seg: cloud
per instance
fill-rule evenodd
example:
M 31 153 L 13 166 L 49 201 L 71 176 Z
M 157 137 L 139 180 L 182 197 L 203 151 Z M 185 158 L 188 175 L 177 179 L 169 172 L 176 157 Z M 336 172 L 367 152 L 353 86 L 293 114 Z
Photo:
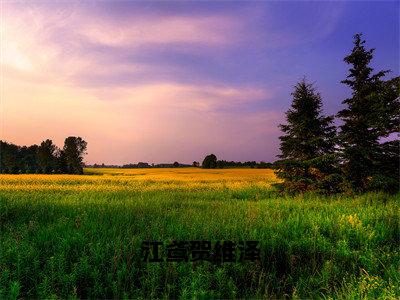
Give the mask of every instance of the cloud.
M 239 5 L 234 9 L 213 12 L 211 8 L 198 14 L 187 11 L 179 13 L 146 13 L 133 11 L 122 18 L 111 12 L 102 14 L 85 4 L 69 3 L 4 3 L 4 23 L 1 27 L 3 56 L 2 73 L 4 80 L 3 118 L 4 138 L 22 144 L 38 143 L 49 136 L 60 144 L 67 135 L 79 135 L 89 141 L 89 162 L 123 163 L 133 161 L 170 161 L 178 159 L 189 162 L 217 149 L 223 159 L 261 159 L 274 156 L 277 145 L 277 125 L 283 117 L 281 112 L 262 110 L 263 104 L 273 100 L 276 95 L 276 88 L 266 82 L 261 89 L 240 63 L 242 56 L 247 55 L 242 64 L 252 60 L 252 49 L 261 54 L 266 49 L 290 46 L 324 37 L 334 28 L 337 16 L 323 9 L 318 20 L 305 25 L 316 24 L 309 39 L 297 34 L 299 30 L 286 25 L 284 20 L 279 24 L 281 11 L 270 4 L 254 3 Z M 239 77 L 234 83 L 225 78 Z M 329 25 L 322 22 L 325 17 Z
M 133 63 L 129 66 L 124 62 L 113 61 L 110 57 L 113 48 L 127 49 L 131 53 L 143 50 L 139 47 L 152 45 L 156 47 L 161 44 L 180 44 L 210 46 L 231 45 L 244 39 L 245 35 L 241 34 L 241 24 L 235 20 L 235 16 L 224 15 L 198 16 L 151 16 L 133 16 L 128 22 L 113 18 L 104 18 L 99 23 L 99 17 L 87 11 L 87 7 L 74 4 L 59 6 L 22 5 L 23 4 L 5 4 L 5 26 L 1 26 L 4 46 L 3 64 L 11 68 L 33 74 L 35 73 L 52 72 L 54 76 L 66 78 L 77 75 L 88 70 L 94 74 L 105 73 L 105 68 L 110 76 L 126 69 L 133 70 L 139 67 Z
M 227 108 L 247 105 L 253 101 L 263 101 L 269 94 L 265 91 L 251 88 L 243 89 L 210 86 L 203 89 L 198 87 L 172 84 L 163 84 L 143 86 L 137 89 L 115 91 L 120 94 L 112 101 L 101 101 L 89 91 L 79 90 L 61 86 L 30 84 L 6 80 L 5 99 L 13 99 L 4 103 L 4 139 L 25 144 L 37 143 L 48 137 L 54 139 L 60 146 L 67 135 L 79 135 L 89 141 L 89 162 L 97 162 L 101 161 L 119 163 L 139 160 L 156 161 L 170 161 L 179 159 L 188 163 L 194 157 L 201 159 L 201 153 L 217 149 L 228 158 L 240 149 L 245 153 L 254 152 L 260 148 L 268 148 L 272 135 L 276 133 L 276 124 L 281 116 L 276 112 L 260 112 L 249 115 L 231 111 Z M 223 106 L 226 111 L 218 111 Z M 110 148 L 115 152 L 110 156 Z
M 231 44 L 237 42 L 242 37 L 233 35 L 238 31 L 240 25 L 231 16 L 218 15 L 220 16 L 200 16 L 196 17 L 190 16 L 163 16 L 156 19 L 152 18 L 137 18 L 128 24 L 114 23 L 98 23 L 94 20 L 86 20 L 78 30 L 78 33 L 85 37 L 89 42 L 115 47 L 136 47 L 145 44 L 195 43 L 211 45 L 222 45 Z
M 25 3 L 4 3 L 4 25 L 1 29 L 2 36 L 3 63 L 6 67 L 5 76 L 21 76 L 26 80 L 49 82 L 62 82 L 72 85 L 91 87 L 107 85 L 111 86 L 132 85 L 145 81 L 182 81 L 193 77 L 197 80 L 214 80 L 218 70 L 218 60 L 228 66 L 235 64 L 231 49 L 256 49 L 256 55 L 270 48 L 279 48 L 308 42 L 325 37 L 333 30 L 341 11 L 341 5 L 323 4 L 282 6 L 274 3 L 263 3 L 244 4 L 233 9 L 197 14 L 192 13 L 188 10 L 179 14 L 154 12 L 139 10 L 135 7 L 130 7 L 129 17 L 120 17 L 112 13 L 112 7 L 108 13 L 84 3 L 72 2 L 55 4 Z M 308 10 L 313 12 L 313 18 L 299 18 L 298 13 L 310 14 Z M 283 17 L 285 13 L 293 16 L 289 22 Z M 95 7 L 102 7 L 101 3 Z

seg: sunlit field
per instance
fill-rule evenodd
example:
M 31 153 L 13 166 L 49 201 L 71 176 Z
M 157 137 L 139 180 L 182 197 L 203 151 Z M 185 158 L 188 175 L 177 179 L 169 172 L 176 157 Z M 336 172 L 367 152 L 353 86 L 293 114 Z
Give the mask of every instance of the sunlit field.
M 400 297 L 400 211 L 399 196 L 373 193 L 358 196 L 342 195 L 327 197 L 310 194 L 294 196 L 284 196 L 277 193 L 271 185 L 277 180 L 272 169 L 227 169 L 175 168 L 171 169 L 86 169 L 84 175 L 0 175 L 0 298 L 206 298 L 346 298 L 375 297 L 387 299 Z M 260 241 L 261 260 L 215 264 L 206 261 L 145 263 L 141 251 L 142 242 L 154 240 L 167 244 L 173 240 L 245 241 L 250 240 Z
M 217 189 L 232 188 L 263 187 L 267 188 L 277 180 L 273 171 L 268 169 L 234 169 L 206 170 L 198 168 L 122 169 L 102 169 L 86 168 L 84 176 L 80 175 L 67 175 L 63 174 L 57 175 L 0 175 L 0 189 L 3 190 L 71 190 L 79 191 L 86 190 L 107 191 L 118 190 L 136 190 L 141 191 L 148 190 L 183 189 L 181 190 L 194 189 Z

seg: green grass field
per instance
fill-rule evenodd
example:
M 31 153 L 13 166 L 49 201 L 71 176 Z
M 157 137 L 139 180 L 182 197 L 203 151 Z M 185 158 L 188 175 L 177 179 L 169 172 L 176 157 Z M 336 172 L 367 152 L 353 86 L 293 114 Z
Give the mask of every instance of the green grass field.
M 309 194 L 292 197 L 278 195 L 270 185 L 277 180 L 271 170 L 251 169 L 206 170 L 190 168 L 179 169 L 85 170 L 89 175 L 0 175 L 0 298 L 216 298 L 373 298 L 400 298 L 400 197 L 377 194 L 325 197 Z M 148 263 L 142 261 L 141 245 L 146 239 L 167 242 L 174 240 L 255 240 L 260 241 L 261 261 L 214 264 L 207 262 L 174 262 Z

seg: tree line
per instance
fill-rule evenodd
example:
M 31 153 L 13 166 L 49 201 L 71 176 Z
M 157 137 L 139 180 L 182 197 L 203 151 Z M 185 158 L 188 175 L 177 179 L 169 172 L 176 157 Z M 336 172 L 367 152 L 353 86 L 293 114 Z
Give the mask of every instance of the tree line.
M 199 166 L 197 165 L 191 164 L 193 165 L 180 163 L 175 161 L 174 163 L 162 163 L 158 164 L 145 162 L 132 163 L 120 165 L 109 165 L 102 163 L 103 164 L 98 164 L 96 163 L 92 165 L 86 165 L 86 167 L 93 168 L 123 168 L 121 169 L 127 168 L 131 169 L 132 168 L 173 168 L 184 167 Z
M 283 190 L 294 191 L 302 191 L 313 190 L 329 193 L 353 190 L 360 192 L 370 190 L 381 190 L 395 192 L 399 190 L 399 139 L 393 140 L 393 135 L 399 133 L 400 119 L 400 77 L 396 77 L 386 81 L 381 78 L 391 71 L 385 70 L 374 73 L 370 65 L 375 49 L 366 49 L 361 34 L 355 34 L 354 39 L 354 46 L 350 54 L 344 58 L 344 62 L 350 65 L 348 76 L 341 82 L 350 87 L 352 92 L 351 97 L 342 101 L 344 108 L 338 112 L 336 116 L 340 122 L 339 131 L 333 124 L 334 116 L 323 116 L 322 111 L 322 104 L 321 95 L 316 91 L 315 87 L 304 79 L 297 84 L 292 95 L 293 99 L 291 107 L 286 113 L 286 124 L 279 125 L 284 134 L 280 138 L 280 160 L 276 162 L 278 170 L 277 175 L 284 181 L 280 186 Z
M 266 162 L 260 161 L 262 162 L 251 161 L 243 162 L 239 162 L 222 160 L 218 160 L 215 154 L 208 154 L 204 159 L 202 163 L 202 167 L 207 169 L 220 168 L 240 167 L 261 168 L 270 168 L 274 165 L 272 163 Z M 193 166 L 195 166 L 194 163 Z
M 23 173 L 35 173 L 50 174 L 54 173 L 77 174 L 83 174 L 83 157 L 86 153 L 87 146 L 87 142 L 80 137 L 69 136 L 65 139 L 63 148 L 61 149 L 56 146 L 51 139 L 47 139 L 39 145 L 24 146 L 20 146 L 0 140 L 0 173 L 18 174 Z

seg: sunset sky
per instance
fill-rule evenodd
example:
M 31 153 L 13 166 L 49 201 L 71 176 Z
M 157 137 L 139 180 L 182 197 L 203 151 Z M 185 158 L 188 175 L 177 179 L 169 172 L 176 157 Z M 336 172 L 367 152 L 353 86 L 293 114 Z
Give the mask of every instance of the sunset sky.
M 399 1 L 317 1 L 313 2 L 297 1 L 223 1 L 155 2 L 69 1 L 61 2 L 39 1 L 13 2 L 1 1 L 1 94 L 0 113 L 1 139 L 21 145 L 38 144 L 48 137 L 61 147 L 65 136 L 82 136 L 88 143 L 87 163 L 121 164 L 142 161 L 159 163 L 177 161 L 190 164 L 193 160 L 201 161 L 206 154 L 213 153 L 220 159 L 242 161 L 252 160 L 274 161 L 279 151 L 279 123 L 284 122 L 285 111 L 290 107 L 292 87 L 304 76 L 315 84 L 323 97 L 325 113 L 334 115 L 341 107 L 341 101 L 350 95 L 350 90 L 339 82 L 346 77 L 348 68 L 342 58 L 352 50 L 352 36 L 358 32 L 364 33 L 368 48 L 377 48 L 372 66 L 376 69 L 391 69 L 390 77 L 399 76 Z

